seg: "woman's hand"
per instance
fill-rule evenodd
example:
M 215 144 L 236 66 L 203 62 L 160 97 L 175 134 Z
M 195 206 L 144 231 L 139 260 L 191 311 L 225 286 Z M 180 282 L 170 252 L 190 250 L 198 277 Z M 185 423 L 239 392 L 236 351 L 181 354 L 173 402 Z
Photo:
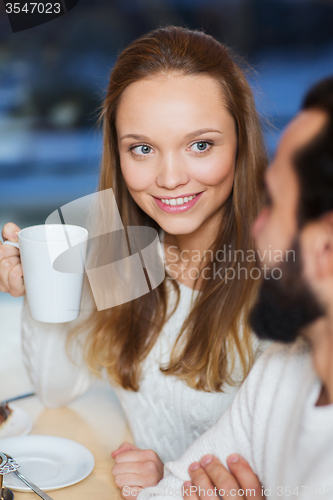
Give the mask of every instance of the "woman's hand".
M 13 246 L 0 244 L 0 291 L 9 293 L 16 298 L 25 294 L 25 289 L 23 281 L 23 275 L 19 250 Z M 8 240 L 14 242 L 18 242 L 17 233 L 21 230 L 18 226 L 12 223 L 7 223 L 4 227 L 2 233 L 3 241 Z
M 122 490 L 122 495 L 124 499 L 134 500 L 142 489 L 151 486 L 156 486 L 163 476 L 163 464 L 157 454 L 152 450 L 142 450 L 132 444 L 125 442 L 116 450 L 111 455 L 115 461 L 112 471 L 117 487 Z

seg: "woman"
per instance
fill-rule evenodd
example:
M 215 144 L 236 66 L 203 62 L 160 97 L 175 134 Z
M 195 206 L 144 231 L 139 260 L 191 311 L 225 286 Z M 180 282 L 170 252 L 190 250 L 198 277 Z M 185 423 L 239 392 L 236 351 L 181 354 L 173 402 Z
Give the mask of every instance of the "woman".
M 250 330 L 243 320 L 255 299 L 258 282 L 248 274 L 254 266 L 253 259 L 243 258 L 252 245 L 250 228 L 262 204 L 262 183 L 266 160 L 259 124 L 251 91 L 243 73 L 224 46 L 205 33 L 174 27 L 156 30 L 135 41 L 121 53 L 113 70 L 103 108 L 104 144 L 99 190 L 113 189 L 124 226 L 151 226 L 159 231 L 163 247 L 167 278 L 155 289 L 135 300 L 105 311 L 96 311 L 80 322 L 70 335 L 65 335 L 71 325 L 46 326 L 31 319 L 26 305 L 23 314 L 23 344 L 27 368 L 39 396 L 48 407 L 64 404 L 83 393 L 95 379 L 87 366 L 96 371 L 106 371 L 115 388 L 127 418 L 137 446 L 124 444 L 112 454 L 116 461 L 113 471 L 117 486 L 147 487 L 157 483 L 162 476 L 163 462 L 177 458 L 198 436 L 215 423 L 230 404 L 240 383 L 245 379 L 257 353 L 257 346 Z M 14 247 L 1 248 L 1 290 L 16 296 L 25 293 L 18 252 Z M 67 336 L 74 342 L 73 364 L 64 352 Z M 7 224 L 2 236 L 14 240 L 17 226 Z

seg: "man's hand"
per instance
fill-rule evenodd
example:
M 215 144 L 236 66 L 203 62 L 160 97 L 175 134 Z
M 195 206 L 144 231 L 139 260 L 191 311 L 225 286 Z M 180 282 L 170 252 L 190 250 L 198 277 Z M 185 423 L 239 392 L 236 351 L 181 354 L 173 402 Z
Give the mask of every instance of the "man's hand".
M 262 487 L 258 478 L 254 473 L 249 465 L 241 456 L 235 454 L 229 456 L 227 460 L 229 471 L 225 468 L 217 458 L 211 455 L 204 456 L 199 463 L 195 462 L 190 465 L 189 472 L 191 480 L 184 483 L 184 499 L 189 500 L 209 500 L 222 498 L 241 499 L 261 500 L 265 498 L 262 494 Z
M 124 499 L 134 500 L 142 489 L 151 486 L 156 486 L 163 476 L 163 464 L 157 454 L 152 450 L 142 450 L 132 444 L 125 442 L 110 455 L 115 459 L 115 464 L 112 469 L 117 487 L 122 490 L 122 495 Z

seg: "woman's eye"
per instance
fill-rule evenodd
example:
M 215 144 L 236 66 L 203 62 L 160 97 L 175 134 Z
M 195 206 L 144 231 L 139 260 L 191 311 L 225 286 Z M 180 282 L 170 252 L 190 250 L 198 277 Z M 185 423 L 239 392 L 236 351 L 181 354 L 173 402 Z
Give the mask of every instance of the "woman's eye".
M 132 153 L 136 155 L 141 156 L 147 155 L 153 151 L 153 150 L 150 146 L 146 145 L 142 145 L 131 148 Z
M 195 143 L 189 148 L 193 151 L 196 152 L 204 152 L 210 149 L 211 143 L 204 141 L 200 141 Z

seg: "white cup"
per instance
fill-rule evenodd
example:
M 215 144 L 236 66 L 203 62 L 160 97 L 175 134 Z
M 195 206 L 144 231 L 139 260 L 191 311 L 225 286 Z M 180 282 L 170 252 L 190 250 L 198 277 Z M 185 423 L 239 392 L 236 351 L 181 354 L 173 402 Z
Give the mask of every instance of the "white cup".
M 46 224 L 24 228 L 18 234 L 18 244 L 6 240 L 4 244 L 11 245 L 19 248 L 20 252 L 25 286 L 30 312 L 33 318 L 41 322 L 54 323 L 61 323 L 74 320 L 79 316 L 88 235 L 88 231 L 83 227 L 61 224 Z

